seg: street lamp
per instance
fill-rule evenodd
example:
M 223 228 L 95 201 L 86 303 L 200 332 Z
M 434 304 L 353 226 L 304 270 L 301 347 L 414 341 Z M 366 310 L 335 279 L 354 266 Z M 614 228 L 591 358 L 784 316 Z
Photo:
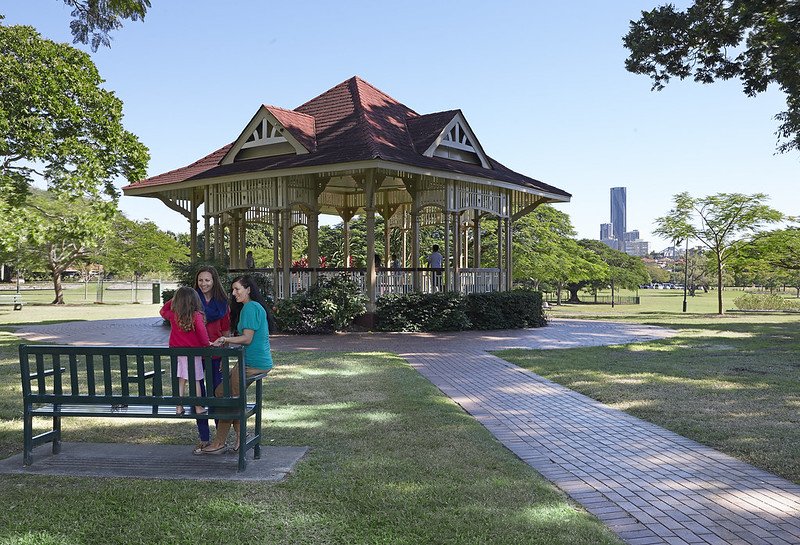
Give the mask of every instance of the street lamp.
M 686 242 L 686 248 L 684 260 L 684 274 L 685 272 L 684 284 L 683 305 L 682 310 L 684 313 L 687 312 L 687 300 L 688 278 L 688 254 L 689 242 L 689 238 L 687 235 Z

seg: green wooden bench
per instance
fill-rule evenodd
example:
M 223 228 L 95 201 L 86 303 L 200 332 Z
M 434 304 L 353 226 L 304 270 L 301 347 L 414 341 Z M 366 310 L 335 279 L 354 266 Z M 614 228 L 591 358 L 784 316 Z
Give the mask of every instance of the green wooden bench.
M 14 294 L 0 294 L 0 306 L 13 306 L 13 310 L 21 310 L 25 303 L 22 298 L 21 294 L 16 293 Z
M 241 348 L 189 348 L 35 345 L 18 346 L 24 406 L 24 465 L 31 465 L 33 447 L 52 442 L 52 454 L 60 453 L 62 417 L 109 417 L 179 419 L 216 419 L 239 420 L 240 426 L 238 470 L 246 469 L 246 452 L 252 448 L 254 459 L 260 459 L 262 390 L 262 380 L 267 373 L 245 378 L 244 353 Z M 194 356 L 203 356 L 205 363 L 205 384 L 212 385 L 211 357 L 221 357 L 223 397 L 215 397 L 211 390 L 204 396 L 198 391 L 193 361 Z M 187 393 L 183 398 L 178 395 L 178 379 L 175 373 L 178 356 L 189 356 Z M 248 399 L 247 388 L 240 388 L 240 396 L 231 396 L 230 371 L 237 362 L 240 384 L 256 384 L 253 399 Z M 52 430 L 33 436 L 33 417 L 52 417 Z M 193 414 L 188 410 L 193 404 L 210 408 L 206 414 Z M 247 439 L 247 420 L 254 416 L 254 430 Z M 184 414 L 177 416 L 175 407 L 180 404 L 187 408 Z

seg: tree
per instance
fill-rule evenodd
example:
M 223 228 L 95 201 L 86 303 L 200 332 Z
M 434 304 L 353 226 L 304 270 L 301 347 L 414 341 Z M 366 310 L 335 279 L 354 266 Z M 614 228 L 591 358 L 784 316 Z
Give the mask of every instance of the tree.
M 24 206 L 14 209 L 13 221 L 17 232 L 23 234 L 26 243 L 19 249 L 21 261 L 29 266 L 37 264 L 43 265 L 48 271 L 53 282 L 55 297 L 51 304 L 64 304 L 62 278 L 63 272 L 91 254 L 110 226 L 107 203 L 99 200 L 73 199 L 65 195 L 35 190 Z
M 791 227 L 786 229 L 771 231 L 757 235 L 753 242 L 753 250 L 756 257 L 765 261 L 774 267 L 787 271 L 800 270 L 800 227 Z
M 563 265 L 562 260 L 570 257 L 565 253 L 560 251 L 563 247 L 565 239 L 574 237 L 575 232 L 568 215 L 549 205 L 540 205 L 532 212 L 514 222 L 512 234 L 513 272 L 515 280 L 529 280 L 533 283 L 534 289 L 539 289 L 540 282 L 545 278 L 552 277 L 551 271 Z M 496 236 L 491 240 L 495 243 L 491 247 L 496 247 Z
M 701 248 L 689 249 L 688 258 L 688 281 L 687 288 L 690 296 L 695 297 L 697 288 L 703 288 L 704 292 L 708 291 L 711 275 L 709 271 L 709 260 L 706 252 Z
M 577 291 L 594 280 L 608 278 L 608 266 L 600 259 L 598 255 L 580 244 L 574 239 L 566 238 L 560 246 L 554 249 L 554 253 L 551 257 L 554 261 L 555 267 L 543 276 L 542 281 L 550 283 L 556 287 L 557 299 L 557 304 L 561 304 L 561 292 L 566 286 L 570 292 L 570 301 L 578 302 Z
M 185 260 L 188 254 L 188 248 L 179 242 L 172 234 L 162 231 L 152 221 L 139 221 L 131 220 L 118 213 L 113 220 L 111 229 L 98 248 L 94 260 L 103 265 L 106 271 L 118 274 L 132 274 L 135 280 L 148 273 L 166 273 L 170 271 L 173 261 Z
M 712 253 L 716 267 L 718 295 L 718 314 L 724 314 L 723 303 L 723 278 L 725 264 L 733 254 L 734 245 L 737 241 L 745 239 L 756 232 L 766 224 L 781 220 L 784 215 L 762 203 L 768 198 L 765 194 L 760 193 L 749 195 L 734 193 L 721 193 L 696 199 L 685 192 L 674 196 L 675 207 L 665 216 L 657 218 L 655 233 L 671 240 L 685 239 L 686 236 L 697 240 Z
M 578 291 L 587 286 L 591 286 L 596 289 L 601 289 L 606 287 L 610 284 L 617 287 L 629 289 L 637 289 L 639 285 L 646 283 L 650 277 L 641 259 L 611 248 L 602 242 L 597 240 L 584 239 L 577 242 L 581 247 L 594 254 L 606 266 L 602 269 L 602 273 L 576 284 L 570 284 L 570 302 L 579 302 Z
M 149 156 L 146 147 L 122 126 L 122 103 L 113 93 L 99 87 L 103 82 L 95 66 L 87 54 L 65 44 L 59 44 L 43 38 L 30 26 L 0 26 L 0 133 L 4 136 L 0 143 L 0 208 L 19 206 L 25 199 L 36 176 L 44 180 L 51 190 L 97 202 L 100 195 L 107 198 L 112 209 L 118 193 L 112 182 L 121 176 L 131 183 L 144 177 Z
M 645 267 L 652 282 L 660 283 L 664 283 L 669 282 L 671 277 L 669 272 L 655 263 L 646 263 Z
M 787 95 L 787 110 L 774 116 L 780 123 L 777 133 L 780 153 L 800 149 L 800 57 L 797 50 L 800 39 L 800 3 L 796 0 L 774 0 L 769 2 L 704 0 L 695 0 L 687 10 L 679 11 L 671 3 L 643 13 L 639 21 L 633 21 L 622 42 L 631 52 L 625 63 L 626 69 L 633 73 L 650 75 L 654 90 L 661 90 L 672 76 L 681 79 L 689 77 L 703 83 L 739 78 L 743 84 L 745 95 L 752 96 L 765 91 L 771 83 L 776 85 Z
M 70 23 L 74 43 L 91 43 L 92 51 L 96 51 L 100 45 L 110 47 L 110 39 L 109 32 L 122 27 L 122 20 L 127 19 L 134 21 L 143 20 L 151 4 L 150 0 L 64 0 L 65 4 L 73 9 L 71 13 L 73 19 Z

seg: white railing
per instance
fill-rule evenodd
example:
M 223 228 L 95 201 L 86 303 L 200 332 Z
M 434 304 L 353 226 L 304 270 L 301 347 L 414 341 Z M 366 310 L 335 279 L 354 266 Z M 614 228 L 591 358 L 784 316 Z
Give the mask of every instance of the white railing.
M 459 285 L 461 293 L 483 293 L 500 291 L 503 284 L 503 280 L 504 276 L 500 270 L 496 268 L 464 268 L 459 270 Z
M 319 280 L 337 277 L 344 275 L 366 292 L 365 269 L 321 268 L 314 270 L 310 269 L 290 269 L 289 297 L 311 286 L 314 272 Z M 458 270 L 459 290 L 463 294 L 501 291 L 504 281 L 504 272 L 496 268 L 464 268 Z M 414 292 L 413 284 L 415 269 L 382 269 L 376 272 L 376 297 L 392 294 L 405 294 Z M 454 285 L 450 280 L 447 270 L 439 272 L 431 269 L 421 268 L 419 272 L 419 292 L 430 293 L 437 291 L 454 291 Z M 278 299 L 286 298 L 283 287 L 283 270 L 278 270 L 277 283 L 273 288 Z M 261 270 L 261 274 L 268 274 L 272 279 L 272 271 Z

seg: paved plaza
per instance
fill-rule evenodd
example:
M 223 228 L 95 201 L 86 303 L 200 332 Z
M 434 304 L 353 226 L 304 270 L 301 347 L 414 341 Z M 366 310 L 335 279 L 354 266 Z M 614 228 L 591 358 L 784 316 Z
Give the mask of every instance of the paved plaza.
M 631 343 L 671 337 L 670 330 L 635 324 L 574 320 L 553 320 L 547 328 L 484 332 L 398 334 L 376 333 L 339 334 L 331 336 L 274 336 L 272 342 L 273 351 L 310 350 L 358 352 L 391 352 L 399 355 L 494 434 L 497 439 L 605 523 L 631 545 L 671 544 L 800 544 L 800 486 L 794 484 L 683 437 L 609 407 L 498 358 L 488 352 L 509 348 L 552 349 Z M 57 344 L 104 345 L 165 345 L 169 334 L 159 318 L 148 318 L 24 326 L 16 333 L 27 340 Z

